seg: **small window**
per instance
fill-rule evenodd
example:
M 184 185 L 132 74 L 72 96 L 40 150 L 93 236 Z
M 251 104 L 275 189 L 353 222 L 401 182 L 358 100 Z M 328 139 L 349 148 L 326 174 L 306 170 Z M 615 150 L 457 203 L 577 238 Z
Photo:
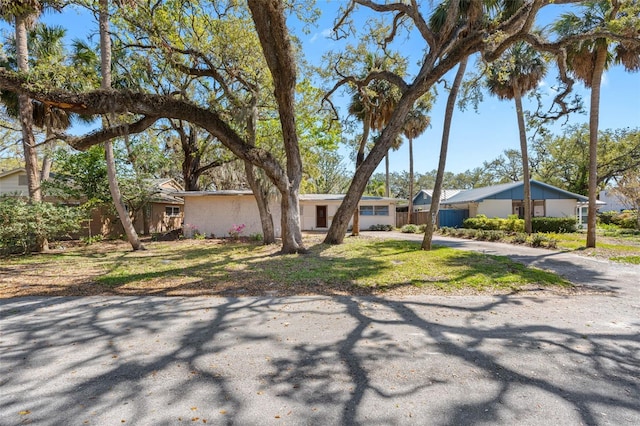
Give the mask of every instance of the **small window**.
M 26 174 L 24 175 L 18 175 L 18 185 L 21 186 L 27 186 L 28 184 L 27 180 L 27 176 Z
M 388 205 L 383 205 L 385 206 L 374 206 L 374 215 L 377 216 L 389 216 L 389 210 Z
M 165 213 L 167 216 L 174 217 L 180 216 L 180 207 L 178 206 L 169 206 L 165 207 Z
M 360 206 L 360 215 L 363 216 L 373 216 L 374 214 L 374 206 Z

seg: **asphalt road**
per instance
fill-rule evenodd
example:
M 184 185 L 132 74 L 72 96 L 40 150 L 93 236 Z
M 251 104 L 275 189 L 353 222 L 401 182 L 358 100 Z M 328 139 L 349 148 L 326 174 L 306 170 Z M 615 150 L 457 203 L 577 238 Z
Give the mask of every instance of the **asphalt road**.
M 640 417 L 640 267 L 619 265 L 572 255 L 507 245 L 438 238 L 438 243 L 497 254 L 507 254 L 523 262 L 560 272 L 579 284 L 608 291 L 575 296 L 559 296 L 542 293 L 493 296 L 420 296 L 392 300 L 372 297 L 208 298 L 115 297 L 65 298 L 19 298 L 0 301 L 0 425 L 123 425 L 231 424 L 244 425 L 466 425 L 470 424 L 541 425 L 560 424 L 639 425 Z

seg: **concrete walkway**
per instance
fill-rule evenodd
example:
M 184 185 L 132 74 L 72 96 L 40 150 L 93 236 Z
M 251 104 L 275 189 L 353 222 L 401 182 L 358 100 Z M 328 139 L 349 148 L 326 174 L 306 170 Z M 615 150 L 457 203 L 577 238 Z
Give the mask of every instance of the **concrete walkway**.
M 397 299 L 344 297 L 224 298 L 95 297 L 87 298 L 25 298 L 0 301 L 0 425 L 123 425 L 233 424 L 242 425 L 453 425 L 470 424 L 539 425 L 562 424 L 640 425 L 640 267 L 623 266 L 567 254 L 490 243 L 486 247 L 471 241 L 438 238 L 437 243 L 511 256 L 526 263 L 561 272 L 580 284 L 599 287 L 611 293 L 574 296 L 515 295 L 440 297 L 428 296 Z

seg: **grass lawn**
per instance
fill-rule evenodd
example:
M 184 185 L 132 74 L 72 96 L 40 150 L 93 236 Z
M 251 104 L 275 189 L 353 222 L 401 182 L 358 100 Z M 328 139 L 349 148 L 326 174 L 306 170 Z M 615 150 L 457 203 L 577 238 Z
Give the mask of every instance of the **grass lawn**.
M 550 236 L 558 240 L 558 249 L 574 251 L 591 256 L 605 258 L 616 262 L 636 264 L 640 264 L 640 236 L 610 236 L 603 232 L 598 232 L 596 239 L 596 248 L 586 248 L 586 234 L 582 233 L 550 234 Z
M 68 248 L 50 254 L 5 258 L 1 267 L 0 298 L 34 295 L 75 296 L 109 294 L 132 295 L 215 295 L 219 296 L 343 294 L 361 295 L 383 293 L 393 295 L 431 293 L 445 294 L 500 293 L 543 288 L 565 291 L 572 289 L 570 283 L 554 274 L 526 267 L 501 256 L 493 256 L 441 247 L 429 252 L 419 250 L 419 243 L 368 238 L 349 238 L 345 244 L 337 246 L 322 245 L 318 236 L 305 242 L 310 249 L 308 255 L 277 255 L 278 246 L 263 246 L 248 242 L 232 242 L 217 240 L 192 240 L 147 243 L 148 251 L 131 252 L 128 244 L 121 242 L 105 242 L 85 247 Z

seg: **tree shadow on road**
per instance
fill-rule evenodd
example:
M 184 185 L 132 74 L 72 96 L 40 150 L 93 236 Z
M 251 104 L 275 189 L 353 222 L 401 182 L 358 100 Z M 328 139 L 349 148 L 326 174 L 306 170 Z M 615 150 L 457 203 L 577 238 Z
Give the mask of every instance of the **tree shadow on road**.
M 214 424 L 278 424 L 284 420 L 294 424 L 435 424 L 514 423 L 545 419 L 590 424 L 603 423 L 603 413 L 612 424 L 632 423 L 640 418 L 640 372 L 638 323 L 615 329 L 595 329 L 589 334 L 576 330 L 575 324 L 559 325 L 557 321 L 547 322 L 539 310 L 562 299 L 504 296 L 471 298 L 462 303 L 454 298 L 436 297 L 396 301 L 373 297 L 180 299 L 150 298 L 19 299 L 2 302 L 2 394 L 0 398 L 0 423 L 76 424 L 101 422 L 162 425 L 205 420 Z M 548 310 L 562 310 L 571 304 L 551 305 Z

